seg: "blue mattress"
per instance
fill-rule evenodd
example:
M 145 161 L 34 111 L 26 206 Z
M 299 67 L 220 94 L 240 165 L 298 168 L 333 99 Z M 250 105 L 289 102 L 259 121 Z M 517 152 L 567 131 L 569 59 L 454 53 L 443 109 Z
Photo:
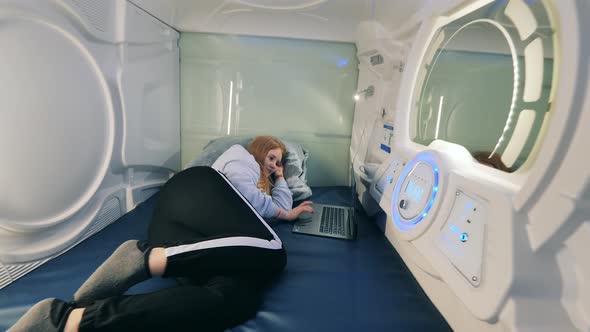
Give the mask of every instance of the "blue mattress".
M 356 241 L 349 241 L 316 237 L 291 233 L 291 223 L 277 222 L 271 224 L 283 242 L 288 252 L 288 261 L 286 270 L 281 277 L 266 293 L 264 303 L 255 317 L 241 325 L 230 330 L 234 332 L 264 331 L 450 331 L 450 328 L 419 286 L 395 250 L 386 239 L 377 225 L 362 213 L 357 213 L 358 233 Z M 0 291 L 0 330 L 4 330 L 14 323 L 28 308 L 38 301 L 48 297 L 69 299 L 75 291 L 103 260 L 121 243 L 130 238 L 145 239 L 148 224 L 156 198 L 152 197 L 108 227 L 61 256 L 47 263 Z M 342 187 L 313 188 L 315 202 L 350 206 L 350 188 Z M 174 280 L 158 279 L 150 280 L 132 288 L 129 293 L 146 292 L 175 284 Z

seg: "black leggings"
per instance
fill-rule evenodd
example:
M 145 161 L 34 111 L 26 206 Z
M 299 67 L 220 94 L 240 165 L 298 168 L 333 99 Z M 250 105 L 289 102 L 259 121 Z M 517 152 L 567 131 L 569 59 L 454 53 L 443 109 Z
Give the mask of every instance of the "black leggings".
M 167 266 L 163 277 L 176 277 L 188 281 L 185 285 L 161 290 L 152 293 L 139 295 L 123 295 L 97 301 L 86 308 L 80 327 L 81 331 L 170 330 L 218 331 L 235 325 L 253 316 L 258 308 L 264 286 L 284 269 L 286 262 L 286 253 L 279 238 L 261 217 L 223 175 L 208 167 L 193 167 L 177 174 L 166 183 L 158 195 L 153 217 L 149 225 L 148 242 L 150 246 L 166 248 Z

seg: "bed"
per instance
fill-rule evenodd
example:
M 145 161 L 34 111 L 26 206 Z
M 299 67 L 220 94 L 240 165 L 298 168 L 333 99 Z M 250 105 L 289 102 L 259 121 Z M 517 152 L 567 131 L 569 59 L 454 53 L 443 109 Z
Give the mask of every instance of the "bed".
M 451 329 L 421 289 L 401 259 L 374 222 L 361 212 L 357 213 L 358 231 L 357 240 L 349 241 L 316 237 L 292 233 L 290 223 L 276 221 L 271 224 L 283 242 L 288 252 L 288 260 L 286 271 L 265 295 L 264 303 L 254 318 L 229 330 L 233 332 L 260 331 L 450 331 Z M 127 238 L 146 238 L 147 224 L 152 212 L 157 195 L 142 203 L 111 225 L 66 253 L 54 259 L 0 291 L 0 330 L 4 330 L 14 323 L 30 306 L 42 299 L 49 297 L 69 299 L 78 287 L 115 248 Z M 350 187 L 315 187 L 311 200 L 327 204 L 350 205 Z M 175 284 L 175 280 L 153 279 L 133 287 L 128 293 L 146 292 Z

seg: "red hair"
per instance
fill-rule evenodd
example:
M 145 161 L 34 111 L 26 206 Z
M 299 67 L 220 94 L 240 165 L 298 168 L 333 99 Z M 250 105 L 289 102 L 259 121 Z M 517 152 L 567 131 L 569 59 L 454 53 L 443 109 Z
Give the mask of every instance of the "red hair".
M 270 194 L 271 181 L 269 176 L 266 172 L 264 166 L 264 162 L 267 155 L 270 150 L 280 149 L 283 159 L 286 155 L 286 145 L 277 138 L 273 136 L 257 136 L 250 142 L 247 148 L 248 152 L 252 154 L 259 165 L 260 169 L 260 178 L 257 187 L 266 193 Z
M 490 152 L 477 152 L 473 154 L 474 159 L 475 159 L 482 164 L 491 167 L 501 170 L 505 172 L 511 172 L 511 169 L 506 166 L 502 161 L 500 156 L 496 153 L 495 153 L 490 156 Z

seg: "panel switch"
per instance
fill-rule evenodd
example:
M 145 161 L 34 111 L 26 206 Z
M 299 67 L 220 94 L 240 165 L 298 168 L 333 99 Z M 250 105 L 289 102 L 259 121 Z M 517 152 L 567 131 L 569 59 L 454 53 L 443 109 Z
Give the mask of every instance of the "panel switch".
M 468 234 L 466 233 L 462 233 L 460 236 L 460 241 L 462 242 L 466 242 L 468 239 Z
M 482 272 L 486 228 L 486 205 L 485 201 L 478 199 L 474 196 L 462 191 L 458 191 L 449 216 L 445 224 L 440 231 L 437 243 L 438 247 L 441 251 L 447 257 L 454 268 L 474 287 L 478 287 L 483 278 Z
M 408 201 L 404 199 L 402 199 L 399 203 L 399 207 L 402 209 L 407 209 L 408 205 Z

